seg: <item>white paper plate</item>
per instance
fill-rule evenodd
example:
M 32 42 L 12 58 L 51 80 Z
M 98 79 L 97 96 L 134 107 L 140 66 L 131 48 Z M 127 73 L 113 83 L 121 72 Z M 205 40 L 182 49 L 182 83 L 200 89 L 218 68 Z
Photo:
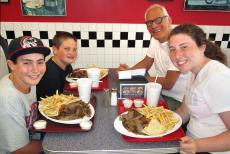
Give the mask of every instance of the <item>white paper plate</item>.
M 66 77 L 66 81 L 71 82 L 77 82 L 77 81 L 76 77 L 75 79 L 70 77 L 67 75 Z M 99 80 L 101 80 L 108 75 L 108 69 L 99 69 L 102 70 L 106 70 L 106 73 L 102 75 L 104 76 L 102 76 L 101 75 Z M 87 70 L 85 69 L 79 69 L 82 70 Z
M 94 107 L 90 104 L 88 104 L 90 108 L 91 112 L 91 116 L 90 117 L 86 116 L 83 117 L 83 118 L 72 120 L 60 120 L 54 119 L 50 117 L 49 117 L 44 113 L 40 110 L 40 104 L 38 108 L 40 113 L 46 118 L 52 121 L 57 123 L 68 124 L 78 124 L 83 121 L 87 121 L 89 120 L 94 116 L 95 112 Z
M 176 113 L 172 111 L 170 112 L 173 112 L 173 116 L 179 120 L 177 124 L 170 130 L 162 134 L 154 135 L 151 136 L 147 135 L 141 135 L 133 133 L 129 131 L 123 126 L 122 122 L 119 118 L 120 114 L 116 119 L 115 118 L 114 125 L 115 130 L 122 134 L 130 137 L 139 138 L 151 138 L 160 137 L 170 134 L 174 132 L 178 129 L 179 129 L 182 124 L 182 120 L 180 116 Z M 121 115 L 123 114 L 127 114 L 128 111 L 121 114 Z

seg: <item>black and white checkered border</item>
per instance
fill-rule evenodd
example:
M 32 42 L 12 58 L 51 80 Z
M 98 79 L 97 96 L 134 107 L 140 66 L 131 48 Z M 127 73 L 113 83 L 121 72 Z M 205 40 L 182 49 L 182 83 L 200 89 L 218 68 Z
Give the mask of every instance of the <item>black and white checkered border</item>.
M 150 38 L 147 40 L 144 39 L 144 32 L 135 32 L 135 38 L 129 39 L 129 32 L 119 32 L 119 38 L 113 36 L 114 32 L 108 31 L 109 32 L 104 32 L 104 38 L 98 38 L 97 32 L 95 31 L 90 31 L 86 32 L 87 37 L 82 38 L 82 32 L 78 31 L 72 31 L 72 33 L 79 41 L 80 39 L 80 47 L 85 48 L 93 47 L 102 48 L 108 47 L 106 44 L 108 43 L 110 45 L 109 47 L 118 48 L 122 47 L 133 48 L 137 47 L 137 44 L 141 42 L 141 47 L 144 48 L 149 48 Z M 209 40 L 215 42 L 218 46 L 228 48 L 229 50 L 230 46 L 230 34 L 228 33 L 222 35 L 222 39 L 220 40 L 216 40 L 216 33 L 210 33 L 208 34 L 207 35 Z M 52 45 L 52 40 L 49 35 L 48 31 L 39 31 L 40 39 L 44 40 L 48 40 L 50 48 Z M 15 31 L 6 31 L 6 38 L 8 42 L 16 37 L 15 35 Z M 21 33 L 25 36 L 32 36 L 32 32 L 30 31 L 24 31 Z M 126 45 L 121 45 L 125 42 Z M 57 30 L 56 33 L 58 32 Z

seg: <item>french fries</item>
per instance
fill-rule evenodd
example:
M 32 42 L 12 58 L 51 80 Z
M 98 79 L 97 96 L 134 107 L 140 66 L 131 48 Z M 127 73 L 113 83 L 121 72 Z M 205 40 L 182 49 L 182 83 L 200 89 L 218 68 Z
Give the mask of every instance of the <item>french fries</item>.
M 100 69 L 100 77 L 102 78 L 108 74 L 108 69 Z
M 173 112 L 170 111 L 165 109 L 162 107 L 152 107 L 146 106 L 142 108 L 139 108 L 136 110 L 147 118 L 153 120 L 155 125 L 162 125 L 156 128 L 160 128 L 159 127 L 162 129 L 162 132 L 165 132 L 170 130 L 177 124 L 179 119 L 178 119 L 173 116 Z M 150 134 L 152 133 L 148 133 L 149 128 L 148 127 L 146 134 Z M 155 121 L 156 120 L 158 121 Z
M 80 98 L 78 97 L 74 97 L 76 96 L 70 95 L 58 94 L 58 90 L 55 95 L 49 97 L 43 98 L 42 97 L 40 102 L 39 100 L 39 106 L 40 110 L 48 116 L 51 117 L 60 115 L 59 114 L 59 110 L 61 106 L 61 105 L 65 104 L 69 104 L 80 100 Z

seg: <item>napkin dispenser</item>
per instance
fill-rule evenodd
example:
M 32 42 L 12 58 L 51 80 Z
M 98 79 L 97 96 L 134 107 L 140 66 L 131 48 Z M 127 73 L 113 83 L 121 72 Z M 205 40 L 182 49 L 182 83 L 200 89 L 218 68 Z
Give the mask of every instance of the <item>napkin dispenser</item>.
M 119 79 L 118 92 L 118 97 L 119 99 L 132 98 L 144 98 L 146 95 L 146 83 L 148 82 L 145 76 L 132 76 L 132 78 L 130 79 Z

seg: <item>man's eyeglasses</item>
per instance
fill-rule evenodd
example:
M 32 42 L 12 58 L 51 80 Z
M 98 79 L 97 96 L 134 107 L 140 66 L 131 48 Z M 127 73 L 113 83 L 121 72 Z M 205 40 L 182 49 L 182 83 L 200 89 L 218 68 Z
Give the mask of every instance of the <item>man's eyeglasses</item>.
M 150 20 L 145 22 L 148 27 L 154 24 L 154 23 L 157 24 L 161 24 L 163 19 L 169 16 L 161 16 L 163 17 L 158 17 L 153 20 Z

